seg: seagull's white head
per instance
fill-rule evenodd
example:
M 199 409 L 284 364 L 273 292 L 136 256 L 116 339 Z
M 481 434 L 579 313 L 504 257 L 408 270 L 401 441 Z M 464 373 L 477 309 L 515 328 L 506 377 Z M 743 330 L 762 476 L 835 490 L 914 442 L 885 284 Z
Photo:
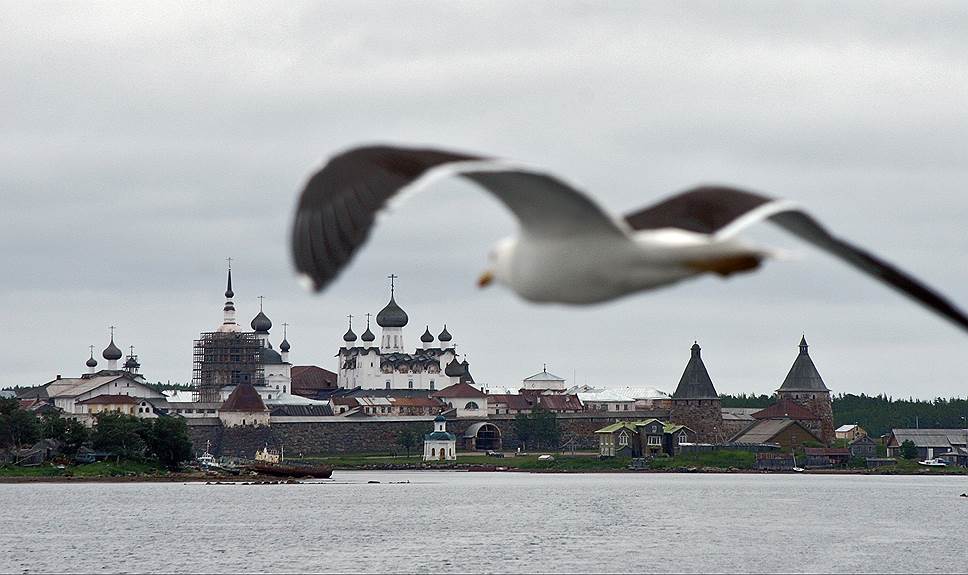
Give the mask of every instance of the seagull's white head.
M 508 237 L 503 239 L 494 245 L 488 255 L 489 263 L 487 267 L 478 279 L 478 286 L 482 288 L 487 286 L 494 282 L 506 285 L 510 285 L 510 278 L 511 262 L 516 242 L 515 238 Z

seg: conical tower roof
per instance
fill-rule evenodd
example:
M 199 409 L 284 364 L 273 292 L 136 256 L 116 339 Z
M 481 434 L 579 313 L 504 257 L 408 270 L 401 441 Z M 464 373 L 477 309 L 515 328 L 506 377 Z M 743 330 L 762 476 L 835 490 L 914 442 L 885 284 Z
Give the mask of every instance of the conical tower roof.
M 799 345 L 800 351 L 785 379 L 777 391 L 824 392 L 829 392 L 822 378 L 808 353 L 808 344 L 803 336 Z
M 241 383 L 236 388 L 228 397 L 222 405 L 219 411 L 230 412 L 262 412 L 266 411 L 266 407 L 260 396 L 251 383 Z
M 691 348 L 691 356 L 681 377 L 676 390 L 673 395 L 673 399 L 718 399 L 718 395 L 705 366 L 701 358 L 701 349 L 697 342 Z

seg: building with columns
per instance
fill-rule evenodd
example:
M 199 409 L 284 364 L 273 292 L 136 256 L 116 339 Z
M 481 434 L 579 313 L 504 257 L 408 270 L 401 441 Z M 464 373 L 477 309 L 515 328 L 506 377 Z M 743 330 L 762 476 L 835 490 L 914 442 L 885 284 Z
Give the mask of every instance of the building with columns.
M 338 360 L 337 373 L 339 387 L 346 389 L 419 390 L 440 390 L 460 382 L 466 370 L 466 363 L 458 362 L 455 342 L 445 323 L 436 337 L 426 324 L 418 345 L 408 349 L 404 331 L 409 323 L 409 316 L 395 300 L 395 276 L 391 276 L 391 290 L 389 302 L 380 310 L 375 319 L 380 331 L 379 343 L 371 328 L 371 314 L 366 314 L 366 329 L 359 337 L 353 330 L 353 316 L 349 316 L 349 328 L 343 336 L 337 356 Z

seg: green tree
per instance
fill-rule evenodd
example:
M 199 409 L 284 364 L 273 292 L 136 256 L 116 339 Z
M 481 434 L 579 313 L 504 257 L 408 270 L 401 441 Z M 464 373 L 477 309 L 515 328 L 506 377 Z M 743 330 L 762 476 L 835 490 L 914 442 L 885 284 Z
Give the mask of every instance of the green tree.
M 52 412 L 44 415 L 42 419 L 42 429 L 43 437 L 47 439 L 53 439 L 59 441 L 63 441 L 67 425 L 67 420 L 61 416 L 59 412 Z
M 77 453 L 81 446 L 90 439 L 90 430 L 83 424 L 73 419 L 66 420 L 65 428 L 62 440 L 62 451 L 65 455 L 72 456 Z
M 554 449 L 558 447 L 560 439 L 560 430 L 558 424 L 557 417 L 549 410 L 538 407 L 533 410 L 531 417 L 535 438 L 540 444 L 548 448 Z
M 533 419 L 527 413 L 517 413 L 513 422 L 513 432 L 521 444 L 522 448 L 526 448 L 526 446 L 535 435 L 535 428 Z
M 123 458 L 139 458 L 143 456 L 145 449 L 145 440 L 146 430 L 143 422 L 134 416 L 115 412 L 101 412 L 96 415 L 96 423 L 91 437 L 94 449 L 110 452 L 119 460 Z
M 177 470 L 183 462 L 190 460 L 192 456 L 192 444 L 189 436 L 186 422 L 181 417 L 158 417 L 150 423 L 145 423 L 143 436 L 146 444 L 146 451 L 169 470 Z
M 418 436 L 415 432 L 413 428 L 408 427 L 401 430 L 397 435 L 396 442 L 406 450 L 407 456 L 409 458 L 411 454 L 411 450 L 416 444 L 418 440 Z
M 32 444 L 41 438 L 42 428 L 40 420 L 31 412 L 19 408 L 19 400 L 5 398 L 0 401 L 0 446 L 9 446 L 18 447 L 25 444 Z
M 916 459 L 918 456 L 918 451 L 916 445 L 913 441 L 909 440 L 905 440 L 901 445 L 901 453 L 903 458 L 908 459 Z

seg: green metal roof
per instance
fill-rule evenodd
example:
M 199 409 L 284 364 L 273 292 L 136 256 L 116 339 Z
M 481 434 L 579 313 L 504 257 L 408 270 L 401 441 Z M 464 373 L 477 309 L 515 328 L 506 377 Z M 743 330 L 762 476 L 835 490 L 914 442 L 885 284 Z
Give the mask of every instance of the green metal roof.
M 449 432 L 444 432 L 436 431 L 425 435 L 425 441 L 456 441 L 456 436 Z
M 607 426 L 594 432 L 596 433 L 613 433 L 622 429 L 627 429 L 632 431 L 636 431 L 635 426 L 636 422 L 620 421 Z

